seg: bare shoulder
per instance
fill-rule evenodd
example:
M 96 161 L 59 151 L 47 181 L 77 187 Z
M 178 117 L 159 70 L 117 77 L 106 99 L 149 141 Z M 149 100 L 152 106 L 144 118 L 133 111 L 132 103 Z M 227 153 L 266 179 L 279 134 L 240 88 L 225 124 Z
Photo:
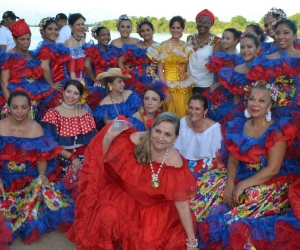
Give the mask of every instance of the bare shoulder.
M 79 116 L 81 116 L 89 112 L 87 110 L 82 108 L 78 108 L 78 110 L 77 111 Z
M 120 44 L 120 38 L 117 38 L 111 41 L 111 43 L 112 45 L 117 46 Z
M 72 46 L 72 41 L 69 39 L 68 39 L 64 42 L 64 46 L 68 47 Z
M 9 125 L 8 121 L 8 118 L 6 118 L 1 120 L 0 121 L 0 135 L 5 135 L 6 127 L 7 129 Z
M 109 96 L 107 95 L 104 99 L 100 101 L 99 105 L 101 106 L 106 104 L 110 104 L 111 102 Z
M 132 93 L 132 91 L 130 90 L 124 90 L 123 94 L 124 92 L 124 99 L 127 100 L 127 99 Z
M 44 132 L 42 126 L 38 123 L 33 120 L 29 119 L 28 118 L 27 128 L 28 126 L 28 131 L 30 131 L 30 133 L 28 133 L 29 137 L 36 138 L 34 137 L 39 137 L 44 135 Z
M 173 147 L 172 146 L 169 150 L 168 157 L 167 155 L 166 161 L 166 165 L 175 167 L 176 168 L 181 168 L 183 164 L 183 163 L 180 153 Z
M 141 41 L 137 38 L 132 38 L 129 40 L 133 43 L 131 44 L 136 44 L 140 42 Z
M 141 115 L 139 111 L 136 112 L 131 116 L 134 117 L 139 120 L 142 121 L 142 119 Z M 142 110 L 141 110 L 142 112 L 144 111 Z
M 140 143 L 140 137 L 144 134 L 146 133 L 144 132 L 134 132 L 136 133 L 132 133 L 130 136 L 131 141 L 136 145 Z

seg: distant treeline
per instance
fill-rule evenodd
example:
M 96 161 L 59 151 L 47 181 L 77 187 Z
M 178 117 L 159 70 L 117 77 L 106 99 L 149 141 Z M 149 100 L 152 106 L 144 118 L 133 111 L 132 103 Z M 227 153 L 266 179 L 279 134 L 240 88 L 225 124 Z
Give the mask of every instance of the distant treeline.
M 235 28 L 238 30 L 244 31 L 247 25 L 251 23 L 258 23 L 255 21 L 249 21 L 242 16 L 239 15 L 232 18 L 230 22 L 224 22 L 219 20 L 218 17 L 215 17 L 215 23 L 211 29 L 211 31 L 217 33 L 221 33 L 224 29 L 229 28 Z M 152 22 L 153 26 L 154 26 L 155 32 L 169 32 L 169 20 L 163 17 L 162 18 L 150 17 L 148 15 L 147 19 Z M 105 20 L 101 22 L 103 26 L 107 27 L 111 30 L 117 30 L 117 18 L 112 20 Z M 189 33 L 193 33 L 197 32 L 196 27 L 196 23 L 193 21 L 187 21 L 186 24 L 185 32 Z M 134 33 L 136 30 L 136 23 L 140 20 L 144 19 L 144 17 L 131 16 L 130 18 L 132 22 Z M 287 17 L 296 22 L 298 27 L 300 27 L 300 13 Z M 262 17 L 259 23 L 263 29 L 263 24 L 264 18 Z M 88 26 L 93 26 L 97 24 L 95 24 Z

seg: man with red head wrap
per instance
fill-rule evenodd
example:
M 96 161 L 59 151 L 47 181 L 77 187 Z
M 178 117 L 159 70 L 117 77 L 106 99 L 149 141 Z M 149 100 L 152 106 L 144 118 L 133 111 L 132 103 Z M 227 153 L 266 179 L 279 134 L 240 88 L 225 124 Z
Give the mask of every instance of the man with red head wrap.
M 15 21 L 16 23 L 16 19 L 20 19 L 11 11 L 5 11 L 3 15 L 2 25 L 0 29 L 0 49 L 5 50 L 3 51 L 8 51 L 14 48 L 15 46 L 15 44 L 9 28 Z

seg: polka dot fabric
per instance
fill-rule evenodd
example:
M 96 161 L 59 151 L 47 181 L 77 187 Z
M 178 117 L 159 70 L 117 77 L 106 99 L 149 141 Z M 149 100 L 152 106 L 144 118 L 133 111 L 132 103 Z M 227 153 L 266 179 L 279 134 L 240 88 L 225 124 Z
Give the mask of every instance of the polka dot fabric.
M 87 113 L 81 116 L 71 117 L 65 117 L 61 116 L 57 110 L 53 109 L 49 109 L 45 116 L 44 116 L 42 120 L 43 122 L 47 122 L 56 126 L 57 132 L 60 136 L 71 137 L 69 136 L 74 136 L 82 134 L 86 134 L 94 130 L 96 126 L 95 127 L 95 122 L 91 114 Z

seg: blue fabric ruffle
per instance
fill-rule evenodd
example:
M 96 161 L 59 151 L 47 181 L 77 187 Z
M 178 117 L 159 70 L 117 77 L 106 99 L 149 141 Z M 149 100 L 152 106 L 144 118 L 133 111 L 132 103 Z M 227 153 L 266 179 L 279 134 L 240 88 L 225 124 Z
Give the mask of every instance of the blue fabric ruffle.
M 110 104 L 105 104 L 100 106 L 100 104 L 92 113 L 92 114 L 96 122 L 98 122 L 102 119 L 104 118 L 109 120 L 113 120 L 114 118 L 118 116 L 115 107 L 117 108 L 120 115 L 124 115 L 125 117 L 129 117 L 133 115 L 138 109 L 138 108 L 142 106 L 141 97 L 135 92 L 133 90 L 131 94 L 130 94 L 125 102 L 114 104 L 116 105 Z

